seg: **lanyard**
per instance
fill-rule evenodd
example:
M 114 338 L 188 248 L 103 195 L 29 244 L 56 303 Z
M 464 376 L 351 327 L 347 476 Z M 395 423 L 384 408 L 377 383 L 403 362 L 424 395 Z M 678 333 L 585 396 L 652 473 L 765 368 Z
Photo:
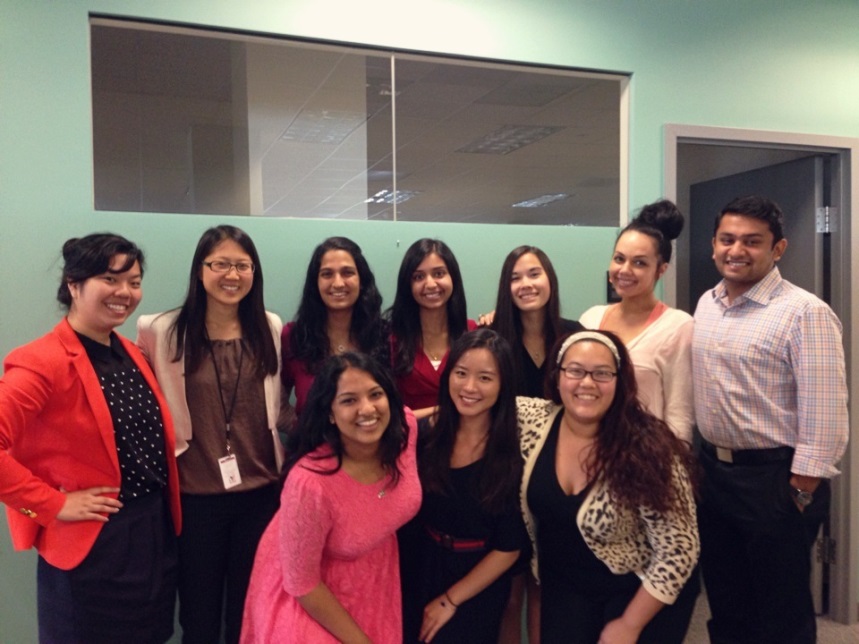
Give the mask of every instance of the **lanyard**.
M 231 422 L 237 397 L 237 393 L 243 361 L 244 353 L 244 346 L 242 340 L 239 341 L 240 347 L 240 353 L 239 362 L 236 379 L 229 408 L 228 410 L 224 399 L 223 386 L 217 362 L 214 353 L 211 342 L 206 338 L 208 348 L 211 355 L 217 382 L 219 397 L 225 421 L 226 443 L 227 454 L 231 453 L 230 439 L 231 437 Z

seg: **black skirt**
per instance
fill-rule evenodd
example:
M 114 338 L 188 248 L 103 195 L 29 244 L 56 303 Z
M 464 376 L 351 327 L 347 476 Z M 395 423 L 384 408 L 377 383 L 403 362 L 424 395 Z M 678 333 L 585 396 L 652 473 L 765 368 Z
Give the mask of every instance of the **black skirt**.
M 173 632 L 177 577 L 177 553 L 176 538 L 171 515 L 164 494 L 156 492 L 130 501 L 104 525 L 87 557 L 73 570 L 60 570 L 39 557 L 37 575 L 39 634 L 41 643 L 85 644 L 115 643 L 132 644 L 153 644 L 167 642 Z

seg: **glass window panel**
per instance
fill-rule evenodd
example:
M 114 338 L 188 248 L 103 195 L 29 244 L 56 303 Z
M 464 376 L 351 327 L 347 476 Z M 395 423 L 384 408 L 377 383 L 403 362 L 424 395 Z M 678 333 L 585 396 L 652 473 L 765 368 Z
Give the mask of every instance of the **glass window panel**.
M 100 19 L 92 22 L 92 47 L 95 208 L 105 210 L 320 218 L 546 224 L 617 225 L 620 207 L 620 128 L 621 76 L 385 52 L 358 48 Z

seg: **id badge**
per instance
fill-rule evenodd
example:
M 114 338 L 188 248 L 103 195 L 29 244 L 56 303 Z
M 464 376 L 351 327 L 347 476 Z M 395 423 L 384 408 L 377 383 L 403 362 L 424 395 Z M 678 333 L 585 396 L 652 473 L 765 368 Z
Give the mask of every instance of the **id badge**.
M 233 454 L 218 459 L 221 474 L 225 489 L 230 489 L 241 484 L 242 482 L 238 467 L 236 456 Z

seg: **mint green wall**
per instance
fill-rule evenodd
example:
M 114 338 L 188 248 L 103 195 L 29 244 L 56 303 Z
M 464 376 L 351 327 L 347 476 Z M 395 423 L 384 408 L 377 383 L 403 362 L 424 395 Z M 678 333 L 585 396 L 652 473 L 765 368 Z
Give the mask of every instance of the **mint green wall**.
M 662 185 L 662 125 L 672 123 L 777 130 L 859 137 L 859 4 L 853 0 L 809 2 L 805 0 L 622 0 L 366 0 L 359 2 L 312 0 L 259 0 L 243 3 L 221 0 L 0 0 L 0 253 L 6 269 L 0 284 L 0 355 L 50 328 L 60 315 L 53 301 L 61 242 L 69 237 L 107 228 L 127 235 L 145 247 L 150 257 L 141 312 L 177 305 L 185 286 L 184 277 L 197 237 L 213 220 L 204 217 L 94 212 L 92 205 L 88 14 L 100 13 L 444 53 L 631 73 L 630 204 L 636 206 L 660 196 Z M 268 306 L 290 318 L 310 249 L 325 236 L 345 233 L 364 247 L 390 303 L 393 277 L 404 248 L 419 236 L 439 236 L 450 243 L 462 262 L 472 316 L 491 306 L 501 259 L 512 246 L 528 242 L 544 247 L 559 267 L 567 315 L 573 316 L 602 297 L 604 271 L 614 230 L 597 229 L 369 223 L 221 218 L 246 228 L 257 242 L 266 268 Z M 0 534 L 0 642 L 35 642 L 34 556 L 12 552 L 4 529 Z

